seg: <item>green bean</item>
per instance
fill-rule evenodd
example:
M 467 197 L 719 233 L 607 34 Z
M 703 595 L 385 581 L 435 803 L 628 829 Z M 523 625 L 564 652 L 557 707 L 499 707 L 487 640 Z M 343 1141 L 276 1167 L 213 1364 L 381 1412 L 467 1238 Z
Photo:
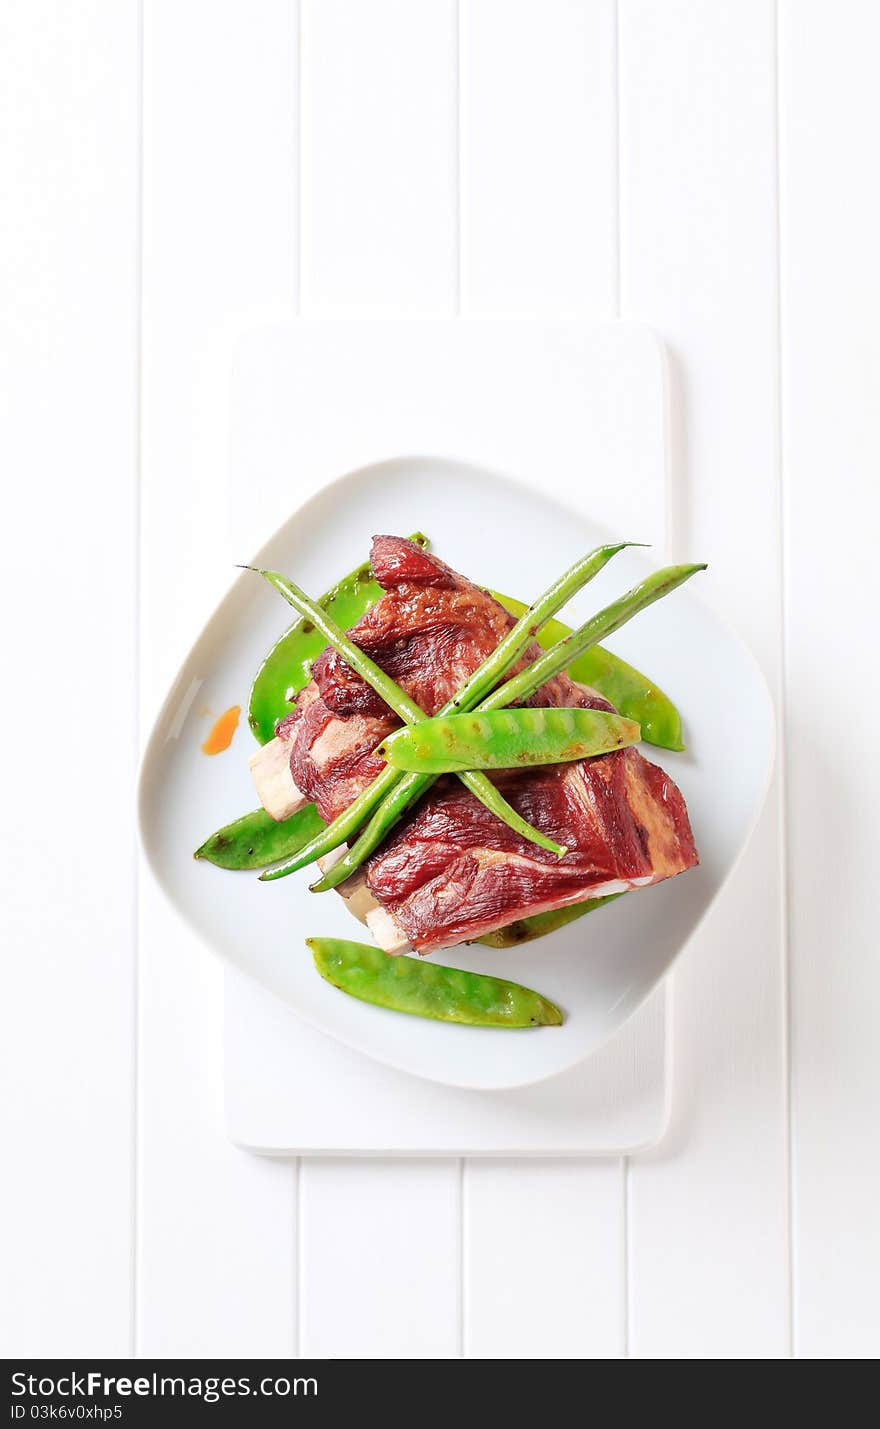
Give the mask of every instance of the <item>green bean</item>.
M 492 813 L 521 837 L 554 854 L 559 858 L 563 858 L 567 852 L 567 846 L 559 844 L 544 834 L 520 815 L 485 775 L 476 770 L 463 771 L 457 770 L 458 777 L 468 790 Z
M 684 751 L 681 716 L 673 701 L 652 680 L 603 646 L 597 645 L 592 647 L 566 669 L 572 679 L 595 689 L 607 699 L 620 714 L 640 723 L 642 741 L 677 752 Z M 548 649 L 560 639 L 573 633 L 571 627 L 558 620 L 550 620 L 536 637 L 544 649 Z M 526 609 L 524 603 L 514 598 L 492 591 L 493 596 L 514 617 L 519 618 Z
M 706 566 L 699 564 L 668 567 L 655 573 L 605 608 L 571 635 L 526 667 L 524 671 L 497 688 L 478 706 L 481 713 L 527 699 L 544 683 L 563 671 L 589 647 L 615 630 L 656 600 L 669 593 Z M 341 860 L 312 886 L 312 891 L 321 892 L 339 885 L 372 854 L 402 816 L 434 782 L 431 775 L 407 774 L 389 793 L 375 811 L 358 839 Z
M 670 566 L 654 573 L 601 611 L 570 635 L 563 638 L 520 673 L 496 688 L 481 706 L 482 710 L 500 709 L 527 699 L 541 686 L 568 668 L 588 649 L 615 631 L 643 610 L 675 589 L 696 573 L 707 568 L 705 563 Z
M 258 742 L 264 744 L 274 737 L 278 721 L 288 714 L 295 698 L 310 680 L 312 664 L 325 648 L 324 638 L 309 620 L 301 618 L 285 631 L 265 657 L 254 679 L 248 702 L 248 722 Z M 342 630 L 349 630 L 384 595 L 383 589 L 373 577 L 369 559 L 336 582 L 317 602 Z M 423 549 L 429 546 L 429 539 L 417 531 L 408 538 Z
M 263 868 L 291 855 L 313 839 L 325 826 L 314 804 L 309 804 L 282 822 L 274 820 L 261 808 L 245 815 L 217 831 L 196 850 L 194 857 L 225 869 L 236 870 L 253 870 Z
M 357 832 L 383 798 L 391 792 L 399 778 L 399 772 L 388 765 L 382 772 L 343 812 L 291 858 L 260 875 L 260 881 L 275 881 L 297 871 L 336 849 L 341 843 L 346 842 Z
M 520 945 L 546 935 L 615 900 L 624 895 L 618 893 L 596 898 L 587 899 L 581 902 L 519 919 L 474 941 L 482 945 L 498 948 L 507 948 Z
M 523 654 L 542 625 L 601 570 L 614 555 L 632 543 L 620 542 L 599 547 L 577 562 L 528 608 L 483 664 L 471 675 L 457 695 L 443 706 L 440 713 L 471 709 Z M 297 856 L 262 876 L 262 881 L 273 881 L 298 870 L 347 841 L 397 781 L 398 773 L 385 770 L 318 838 L 301 850 Z M 489 782 L 477 776 L 470 790 L 520 833 L 560 856 L 563 848 L 525 823 Z M 276 586 L 287 599 L 291 598 L 285 589 Z M 399 689 L 386 675 L 387 684 Z M 391 704 L 404 719 L 400 707 Z M 302 601 L 308 599 L 297 592 Z M 331 628 L 325 621 L 324 630 Z
M 564 1017 L 557 1006 L 535 991 L 501 978 L 424 962 L 408 957 L 392 957 L 371 945 L 330 938 L 310 938 L 305 941 L 312 951 L 315 965 L 323 979 L 352 996 L 381 1007 L 431 1019 L 467 1025 L 512 1028 L 561 1025 Z
M 377 748 L 376 753 L 398 769 L 430 774 L 438 774 L 479 769 L 509 769 L 573 761 L 603 754 L 639 741 L 641 729 L 637 723 L 605 711 L 564 707 L 543 709 L 523 708 L 437 717 L 394 732 Z
M 364 827 L 357 840 L 340 860 L 309 888 L 314 892 L 323 892 L 340 885 L 371 855 L 403 815 L 435 781 L 433 776 L 410 773 L 401 775 L 395 770 L 395 779 L 391 788 Z
M 612 558 L 623 549 L 640 543 L 619 542 L 600 546 L 580 559 L 550 586 L 539 599 L 527 608 L 504 638 L 458 692 L 437 714 L 443 715 L 475 708 L 526 650 L 543 626 L 576 594 L 597 575 Z

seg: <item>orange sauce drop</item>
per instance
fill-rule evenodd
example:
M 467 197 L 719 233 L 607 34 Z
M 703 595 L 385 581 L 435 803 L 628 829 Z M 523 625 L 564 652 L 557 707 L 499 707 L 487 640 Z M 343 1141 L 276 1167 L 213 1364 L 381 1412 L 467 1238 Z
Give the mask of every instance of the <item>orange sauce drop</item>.
M 215 722 L 208 737 L 201 747 L 203 753 L 210 755 L 215 755 L 226 750 L 230 745 L 239 722 L 241 707 L 236 705 L 226 710 Z

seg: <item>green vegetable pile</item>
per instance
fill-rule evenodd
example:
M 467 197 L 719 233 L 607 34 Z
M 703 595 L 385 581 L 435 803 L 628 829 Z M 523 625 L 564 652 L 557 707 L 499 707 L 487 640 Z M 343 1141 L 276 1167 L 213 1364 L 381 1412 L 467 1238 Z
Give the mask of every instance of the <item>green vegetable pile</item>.
M 278 571 L 258 571 L 299 613 L 300 619 L 277 642 L 260 667 L 251 692 L 248 719 L 259 743 L 266 743 L 310 677 L 312 663 L 327 645 L 332 646 L 402 719 L 404 727 L 387 738 L 379 749 L 387 764 L 382 773 L 331 825 L 325 825 L 312 804 L 278 823 L 260 809 L 219 830 L 201 845 L 194 856 L 231 870 L 262 869 L 261 880 L 274 882 L 353 841 L 349 849 L 311 888 L 317 893 L 340 886 L 357 871 L 440 774 L 454 773 L 477 799 L 521 836 L 562 858 L 567 850 L 521 818 L 482 771 L 564 762 L 607 753 L 644 739 L 667 749 L 682 750 L 681 722 L 675 706 L 657 686 L 599 644 L 639 612 L 706 567 L 700 564 L 671 566 L 657 571 L 574 631 L 552 617 L 629 542 L 603 545 L 577 562 L 530 606 L 495 594 L 517 621 L 501 642 L 437 715 L 431 718 L 345 634 L 383 594 L 366 562 L 340 581 L 316 603 Z M 308 939 L 320 975 L 350 994 L 385 1007 L 449 1021 L 512 1027 L 560 1024 L 561 1012 L 537 993 L 506 981 L 387 955 L 375 947 L 338 940 Z M 594 710 L 520 708 L 538 689 L 567 669 L 572 678 L 591 685 L 617 707 L 618 715 Z M 491 947 L 508 947 L 541 936 L 613 899 L 606 896 L 520 920 L 479 940 Z M 516 676 L 508 675 L 536 637 L 544 652 Z M 410 539 L 428 545 L 419 532 Z

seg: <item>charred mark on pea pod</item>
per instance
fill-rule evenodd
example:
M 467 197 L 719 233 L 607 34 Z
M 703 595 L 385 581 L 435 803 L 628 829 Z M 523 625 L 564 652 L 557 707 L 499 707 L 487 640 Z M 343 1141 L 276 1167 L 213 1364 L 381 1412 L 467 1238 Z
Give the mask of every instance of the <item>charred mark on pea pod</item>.
M 529 928 L 523 920 L 518 920 L 507 926 L 504 930 L 505 937 L 511 945 L 528 940 L 529 936 Z

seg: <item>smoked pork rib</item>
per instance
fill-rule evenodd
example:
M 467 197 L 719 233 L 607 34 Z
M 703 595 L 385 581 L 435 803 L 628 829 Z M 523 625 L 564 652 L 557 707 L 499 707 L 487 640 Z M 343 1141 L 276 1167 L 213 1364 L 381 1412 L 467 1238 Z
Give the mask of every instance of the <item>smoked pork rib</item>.
M 562 860 L 517 836 L 453 779 L 441 779 L 366 864 L 366 886 L 385 911 L 375 928 L 385 946 L 428 952 L 485 934 L 522 917 L 609 893 L 662 881 L 698 863 L 683 796 L 667 774 L 631 748 L 593 759 L 491 776 L 518 813 L 570 850 Z M 491 652 L 515 622 L 490 595 L 408 540 L 378 535 L 370 551 L 374 574 L 386 593 L 349 634 L 429 714 L 435 714 Z M 313 679 L 278 732 L 291 745 L 290 766 L 295 783 L 327 819 L 335 818 L 385 767 L 372 751 L 400 721 L 337 653 L 328 648 L 314 665 Z M 528 702 L 533 705 L 613 708 L 604 698 L 562 674 L 542 687 Z M 518 669 L 541 653 L 534 641 Z

